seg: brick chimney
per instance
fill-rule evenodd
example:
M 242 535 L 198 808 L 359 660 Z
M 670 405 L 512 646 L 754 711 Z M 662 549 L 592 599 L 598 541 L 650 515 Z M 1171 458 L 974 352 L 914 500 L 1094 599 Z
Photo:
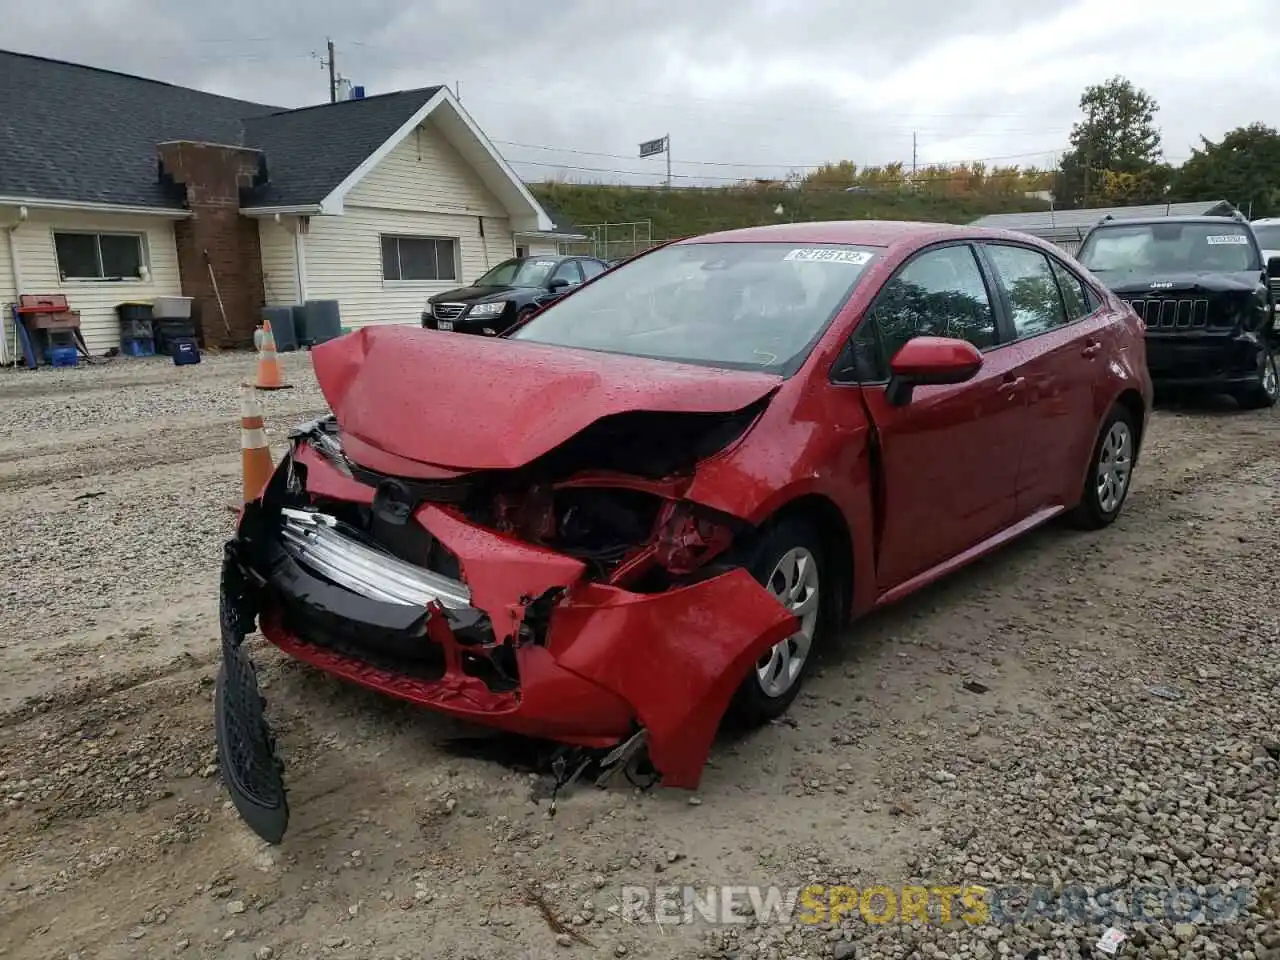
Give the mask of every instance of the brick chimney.
M 261 151 L 237 146 L 171 140 L 157 145 L 162 179 L 183 190 L 192 217 L 174 223 L 181 285 L 184 295 L 194 298 L 193 317 L 197 318 L 203 344 L 223 347 L 250 346 L 265 301 L 258 223 L 239 214 L 241 189 L 249 187 L 258 175 L 263 161 Z

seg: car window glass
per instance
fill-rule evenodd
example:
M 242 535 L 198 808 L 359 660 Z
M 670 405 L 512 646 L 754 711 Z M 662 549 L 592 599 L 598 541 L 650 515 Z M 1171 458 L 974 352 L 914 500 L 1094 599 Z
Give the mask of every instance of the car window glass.
M 1016 336 L 1020 338 L 1035 335 L 1067 323 L 1060 294 L 1047 257 L 1040 252 L 1020 247 L 992 243 L 987 248 L 1003 289 L 1009 301 Z
M 590 279 L 604 272 L 607 266 L 599 261 L 587 260 L 582 260 L 581 265 L 585 279 Z
M 564 261 L 555 271 L 550 279 L 554 281 L 558 279 L 563 279 L 568 281 L 571 285 L 580 283 L 582 278 L 576 261 Z
M 876 301 L 873 314 L 880 328 L 885 356 L 891 358 L 904 343 L 916 336 L 936 336 L 963 339 L 982 349 L 995 345 L 997 337 L 994 314 L 986 287 L 972 249 L 965 244 L 928 251 L 915 258 L 885 285 Z
M 1068 321 L 1078 320 L 1090 314 L 1092 310 L 1089 299 L 1082 281 L 1063 265 L 1055 260 L 1051 260 L 1051 265 L 1059 286 L 1065 306 Z

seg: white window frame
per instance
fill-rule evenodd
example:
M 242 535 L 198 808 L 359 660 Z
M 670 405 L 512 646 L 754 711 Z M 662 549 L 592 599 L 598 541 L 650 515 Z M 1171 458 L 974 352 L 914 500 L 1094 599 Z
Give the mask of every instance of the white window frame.
M 461 275 L 461 239 L 455 236 L 396 233 L 378 233 L 378 248 L 379 268 L 384 285 L 415 285 L 439 283 L 458 283 Z M 385 274 L 385 264 L 383 258 L 383 244 L 389 238 L 397 241 L 397 270 L 403 276 L 402 265 L 400 261 L 399 240 L 420 240 L 449 243 L 453 252 L 454 278 L 416 279 L 388 278 Z
M 145 282 L 150 276 L 150 259 L 147 233 L 136 231 L 87 230 L 50 228 L 50 237 L 59 276 L 61 282 L 83 283 L 98 283 Z M 64 275 L 61 263 L 58 257 L 57 239 L 58 235 L 79 236 L 90 236 L 94 238 L 99 272 L 99 276 L 80 276 Z M 102 236 L 117 237 L 128 237 L 136 240 L 139 248 L 140 271 L 137 276 L 115 277 L 107 277 L 100 274 L 103 268 L 101 241 Z

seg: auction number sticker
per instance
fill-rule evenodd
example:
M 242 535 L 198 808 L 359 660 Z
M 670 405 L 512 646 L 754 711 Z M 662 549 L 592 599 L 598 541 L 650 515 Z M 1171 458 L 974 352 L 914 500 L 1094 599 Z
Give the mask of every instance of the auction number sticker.
M 1240 234 L 1232 234 L 1230 235 L 1213 235 L 1207 236 L 1206 240 L 1209 245 L 1248 245 L 1248 238 Z
M 863 251 L 856 251 L 827 248 L 800 248 L 791 250 L 783 257 L 784 261 L 816 262 L 823 262 L 842 263 L 856 265 L 866 265 L 872 258 L 873 254 Z

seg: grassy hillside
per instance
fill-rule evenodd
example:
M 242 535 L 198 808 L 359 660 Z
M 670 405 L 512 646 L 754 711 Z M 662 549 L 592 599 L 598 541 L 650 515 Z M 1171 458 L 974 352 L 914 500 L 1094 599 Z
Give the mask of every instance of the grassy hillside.
M 654 241 L 717 230 L 795 220 L 887 219 L 966 223 L 986 214 L 1048 209 L 1043 202 L 1015 195 L 944 197 L 890 191 L 858 195 L 831 188 L 790 189 L 782 187 L 677 188 L 673 190 L 559 182 L 529 184 L 534 195 L 577 225 L 651 220 Z M 785 211 L 780 218 L 774 210 L 780 203 Z

